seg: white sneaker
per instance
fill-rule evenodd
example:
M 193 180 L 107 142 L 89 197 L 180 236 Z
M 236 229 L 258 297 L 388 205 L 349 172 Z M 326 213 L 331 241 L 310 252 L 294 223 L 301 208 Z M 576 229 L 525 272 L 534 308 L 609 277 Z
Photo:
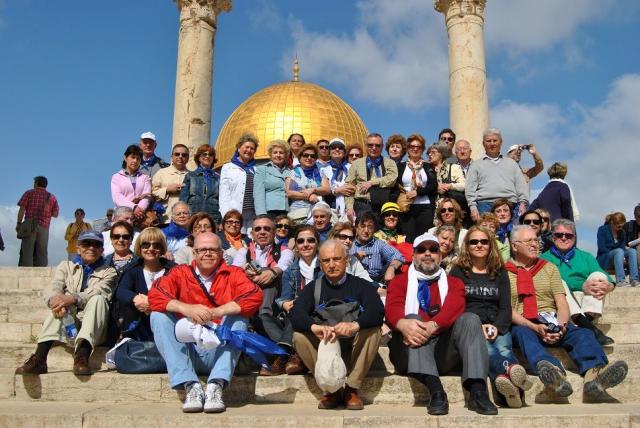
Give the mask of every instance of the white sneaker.
M 224 412 L 226 408 L 222 398 L 222 386 L 215 382 L 207 384 L 205 396 L 204 411 L 206 413 L 217 413 Z
M 186 397 L 182 407 L 182 411 L 186 413 L 191 413 L 202 412 L 203 408 L 204 397 L 204 393 L 200 382 L 195 382 L 186 388 Z

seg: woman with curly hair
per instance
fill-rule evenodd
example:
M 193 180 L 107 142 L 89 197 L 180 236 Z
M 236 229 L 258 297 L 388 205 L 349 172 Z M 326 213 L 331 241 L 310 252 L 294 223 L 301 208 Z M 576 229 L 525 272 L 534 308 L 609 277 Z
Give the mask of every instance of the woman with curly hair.
M 435 226 L 427 231 L 434 235 L 438 226 L 447 225 L 452 226 L 455 230 L 455 237 L 454 241 L 455 245 L 455 253 L 458 253 L 468 229 L 463 228 L 463 212 L 459 204 L 453 198 L 443 198 L 438 201 L 435 217 Z
M 472 226 L 465 237 L 461 251 L 450 273 L 464 282 L 466 293 L 466 312 L 476 313 L 481 320 L 489 356 L 489 375 L 497 390 L 504 398 L 509 407 L 522 407 L 521 390 L 528 390 L 532 385 L 526 374 L 525 370 L 518 362 L 513 353 L 510 330 L 512 310 L 510 281 L 491 231 L 483 227 Z

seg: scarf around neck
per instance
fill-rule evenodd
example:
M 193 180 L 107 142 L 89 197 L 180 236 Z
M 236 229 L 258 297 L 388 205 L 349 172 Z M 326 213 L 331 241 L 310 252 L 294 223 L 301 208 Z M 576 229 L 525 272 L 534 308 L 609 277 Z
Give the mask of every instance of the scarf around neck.
M 169 238 L 177 240 L 181 240 L 187 237 L 189 234 L 188 230 L 176 224 L 171 220 L 168 226 L 163 229 L 163 233 L 169 240 Z
M 366 165 L 367 171 L 370 171 L 374 167 L 377 178 L 382 176 L 381 167 L 383 160 L 382 155 L 375 159 L 371 159 L 368 155 L 366 161 Z
M 555 245 L 550 248 L 550 252 L 554 255 L 560 259 L 560 264 L 565 263 L 569 268 L 571 267 L 570 262 L 570 261 L 574 256 L 576 251 L 576 247 L 575 246 L 565 253 L 562 253 Z
M 448 282 L 447 275 L 441 267 L 435 274 L 427 275 L 415 269 L 414 265 L 411 264 L 408 271 L 407 287 L 407 291 L 405 299 L 405 315 L 422 313 L 427 315 L 427 310 L 422 309 L 420 290 L 422 290 L 422 297 L 425 302 L 429 304 L 434 303 L 439 303 L 441 307 L 444 306 L 448 291 Z M 431 285 L 437 282 L 437 286 L 431 291 Z M 422 287 L 420 289 L 420 281 L 424 281 Z M 427 301 L 426 296 L 427 291 L 429 295 Z M 424 291 L 425 288 L 429 290 Z
M 147 160 L 144 159 L 144 155 L 143 158 L 141 160 L 141 166 L 145 168 L 149 168 L 153 166 L 155 163 L 159 161 L 159 157 L 158 157 L 154 154 L 152 157 Z
M 236 237 L 232 236 L 227 232 L 226 231 L 224 232 L 225 238 L 230 245 L 232 247 L 236 249 L 236 250 L 241 248 L 243 247 L 243 243 L 242 234 L 238 234 Z
M 83 269 L 83 273 L 81 289 L 82 292 L 87 286 L 88 279 L 95 270 L 96 269 L 104 264 L 105 261 L 102 255 L 98 260 L 91 264 L 85 263 L 80 256 L 81 255 L 76 255 L 73 262 L 78 265 Z
M 232 163 L 238 166 L 243 169 L 246 174 L 254 174 L 255 170 L 255 166 L 256 164 L 255 159 L 253 159 L 248 163 L 245 164 L 239 157 L 239 154 L 237 150 L 236 150 L 231 160 Z
M 337 163 L 330 159 L 329 164 L 333 171 L 331 182 L 342 182 L 348 173 L 348 167 L 347 169 L 348 162 L 344 160 L 339 163 Z
M 511 259 L 505 265 L 505 269 L 510 272 L 516 275 L 517 279 L 516 283 L 518 296 L 521 296 L 523 300 L 523 316 L 529 320 L 536 320 L 538 317 L 538 312 L 536 294 L 533 278 L 544 266 L 547 262 L 543 259 L 539 258 L 531 269 L 528 270 L 521 266 L 516 266 Z
M 513 225 L 510 221 L 506 226 L 500 225 L 496 233 L 497 237 L 503 245 L 511 233 L 513 226 Z
M 301 166 L 301 169 L 305 177 L 309 180 L 315 182 L 319 187 L 321 184 L 322 179 L 320 173 L 318 166 L 314 164 L 313 166 L 309 168 L 305 168 Z

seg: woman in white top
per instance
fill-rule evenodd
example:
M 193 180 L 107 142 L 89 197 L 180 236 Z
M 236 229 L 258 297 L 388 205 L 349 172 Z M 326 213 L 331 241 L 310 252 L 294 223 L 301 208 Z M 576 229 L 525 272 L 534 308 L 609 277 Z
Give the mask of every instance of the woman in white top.
M 322 200 L 322 196 L 330 194 L 329 180 L 321 174 L 316 162 L 318 155 L 318 150 L 315 145 L 307 144 L 301 148 L 299 158 L 300 164 L 294 168 L 289 176 L 285 181 L 285 185 L 286 193 L 290 203 L 289 212 L 289 216 L 295 224 L 301 224 L 307 221 L 312 206 L 317 202 Z
M 328 179 L 330 183 L 331 195 L 326 195 L 325 200 L 332 208 L 340 220 L 346 219 L 345 196 L 352 196 L 355 192 L 355 187 L 353 184 L 345 183 L 351 164 L 348 162 L 345 142 L 338 138 L 334 138 L 329 142 L 330 158 L 329 164 L 321 170 L 322 176 Z
M 459 204 L 453 198 L 443 198 L 438 201 L 436 211 L 435 226 L 427 231 L 434 235 L 438 226 L 447 225 L 452 226 L 455 231 L 455 236 L 454 240 L 455 246 L 454 250 L 457 255 L 462 245 L 468 229 L 462 228 L 463 218 L 463 214 Z

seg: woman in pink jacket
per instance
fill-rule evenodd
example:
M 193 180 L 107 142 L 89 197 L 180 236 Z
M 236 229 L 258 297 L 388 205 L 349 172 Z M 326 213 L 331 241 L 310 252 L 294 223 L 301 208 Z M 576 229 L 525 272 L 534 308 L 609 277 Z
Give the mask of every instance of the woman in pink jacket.
M 133 208 L 135 218 L 143 218 L 150 202 L 151 194 L 151 180 L 149 176 L 139 171 L 142 157 L 142 151 L 138 145 L 130 145 L 125 152 L 121 170 L 113 175 L 111 181 L 111 187 L 112 199 L 116 207 L 125 206 Z

